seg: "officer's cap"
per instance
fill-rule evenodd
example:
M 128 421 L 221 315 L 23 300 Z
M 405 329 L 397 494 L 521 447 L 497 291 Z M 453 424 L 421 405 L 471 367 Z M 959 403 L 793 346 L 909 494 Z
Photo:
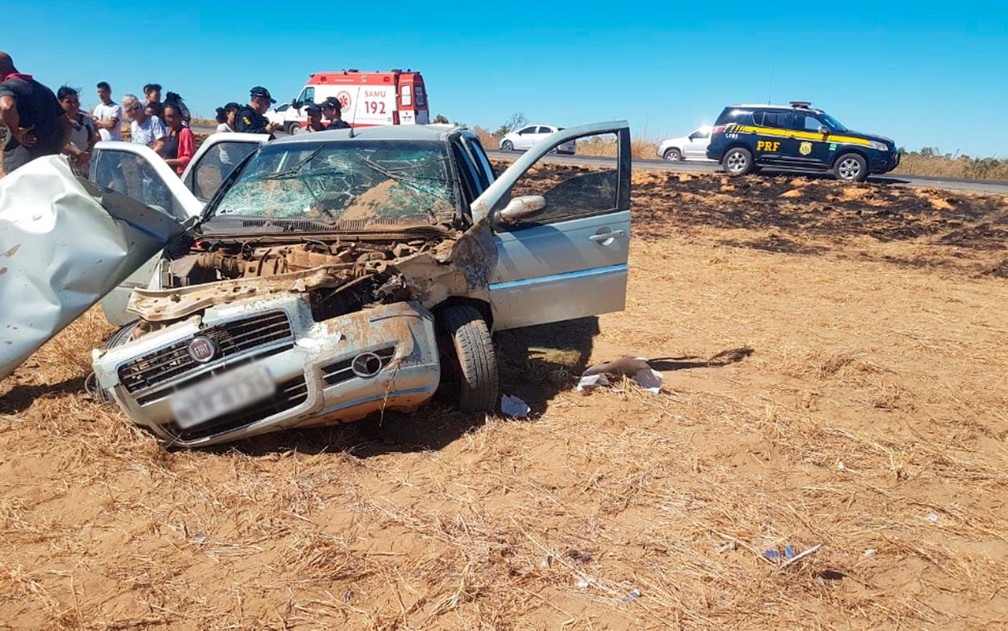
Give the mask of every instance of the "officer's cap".
M 321 113 L 322 107 L 318 104 L 314 102 L 310 102 L 304 106 L 307 113 Z
M 337 98 L 330 96 L 321 104 L 324 109 L 335 109 L 340 112 L 342 108 L 341 102 Z
M 250 91 L 250 96 L 257 97 L 261 97 L 267 99 L 272 103 L 276 103 L 277 101 L 271 97 L 270 93 L 265 87 L 259 86 L 255 86 Z

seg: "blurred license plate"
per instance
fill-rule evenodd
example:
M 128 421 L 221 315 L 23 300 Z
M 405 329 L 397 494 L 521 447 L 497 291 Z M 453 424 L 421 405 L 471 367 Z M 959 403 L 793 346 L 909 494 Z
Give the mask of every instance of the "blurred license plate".
M 275 393 L 276 385 L 265 366 L 249 366 L 222 374 L 176 394 L 169 401 L 170 407 L 180 428 L 187 429 L 270 397 Z

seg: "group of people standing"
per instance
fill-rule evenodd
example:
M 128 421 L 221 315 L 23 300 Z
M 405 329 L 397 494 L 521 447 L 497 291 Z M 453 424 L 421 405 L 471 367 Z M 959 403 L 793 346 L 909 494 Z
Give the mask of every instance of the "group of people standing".
M 96 86 L 99 103 L 91 113 L 81 112 L 79 89 L 63 86 L 55 93 L 28 74 L 20 73 L 7 53 L 0 51 L 0 118 L 9 131 L 3 145 L 3 173 L 9 173 L 38 157 L 63 153 L 67 156 L 75 173 L 87 177 L 93 148 L 98 141 L 118 141 L 122 139 L 122 122 L 129 122 L 131 141 L 151 148 L 181 176 L 195 153 L 195 141 L 189 125 L 190 114 L 181 97 L 172 91 L 161 100 L 162 86 L 154 83 L 144 85 L 144 100 L 132 94 L 124 94 L 120 104 L 113 101 L 109 82 L 99 82 Z M 276 101 L 263 86 L 251 88 L 249 103 L 244 106 L 231 102 L 217 109 L 217 132 L 274 133 L 281 125 L 269 121 L 264 115 Z M 310 102 L 304 105 L 308 121 L 301 131 L 309 133 L 351 127 L 341 117 L 342 104 L 336 98 L 330 97 L 321 103 Z
M 261 86 L 255 86 L 250 91 L 249 103 L 245 106 L 231 102 L 217 109 L 218 132 L 273 133 L 280 128 L 280 124 L 270 122 L 264 115 L 276 101 L 267 89 Z M 310 102 L 304 105 L 308 120 L 307 125 L 302 131 L 313 132 L 335 129 L 345 129 L 351 126 L 341 119 L 342 104 L 335 97 L 329 97 L 321 103 Z M 323 116 L 327 122 L 323 124 Z

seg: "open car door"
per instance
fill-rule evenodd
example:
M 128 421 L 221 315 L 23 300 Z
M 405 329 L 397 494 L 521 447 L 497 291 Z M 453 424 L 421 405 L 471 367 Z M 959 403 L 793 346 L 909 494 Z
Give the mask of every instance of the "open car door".
M 168 210 L 182 222 L 189 225 L 200 216 L 204 207 L 227 177 L 246 157 L 270 138 L 265 134 L 229 133 L 212 135 L 205 140 L 180 178 L 148 147 L 129 143 L 113 142 L 100 142 L 94 149 L 90 179 L 101 189 L 117 191 L 147 205 Z M 160 250 L 110 292 L 101 302 L 107 321 L 119 327 L 135 320 L 136 316 L 126 311 L 127 302 L 134 287 L 147 288 L 154 277 L 161 259 Z
M 74 176 L 64 156 L 48 156 L 35 160 L 0 179 L 0 317 L 5 326 L 0 329 L 0 379 L 6 377 L 41 345 L 79 316 L 171 240 L 184 231 L 184 208 L 161 195 L 162 204 L 155 208 L 113 192 L 100 192 L 87 181 Z
M 564 129 L 536 144 L 501 175 L 471 205 L 475 221 L 488 217 L 494 233 L 499 259 L 490 285 L 495 330 L 500 330 L 566 320 L 622 310 L 625 306 L 630 229 L 630 176 L 631 166 L 629 125 L 623 120 Z M 578 147 L 596 149 L 613 157 L 599 159 L 598 168 L 573 167 L 546 155 L 558 146 L 575 140 Z

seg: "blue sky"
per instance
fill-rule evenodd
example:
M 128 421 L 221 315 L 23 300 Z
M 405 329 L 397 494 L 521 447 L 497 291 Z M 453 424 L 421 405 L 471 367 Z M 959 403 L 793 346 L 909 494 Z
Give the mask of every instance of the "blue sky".
M 496 128 L 517 111 L 532 121 L 564 126 L 609 119 L 629 119 L 634 133 L 654 138 L 683 133 L 712 120 L 729 103 L 811 100 L 851 128 L 887 135 L 909 149 L 935 145 L 944 152 L 1008 158 L 1008 15 L 1008 2 L 868 2 L 856 6 L 827 2 L 728 3 L 676 2 L 598 3 L 589 1 L 541 3 L 419 2 L 311 3 L 258 2 L 199 4 L 172 3 L 80 2 L 69 12 L 65 2 L 21 1 L 8 17 L 27 28 L 5 28 L 2 45 L 20 67 L 54 89 L 64 83 L 83 88 L 83 103 L 95 103 L 94 86 L 100 79 L 111 82 L 115 100 L 153 81 L 182 94 L 196 115 L 211 116 L 216 106 L 231 100 L 246 102 L 251 85 L 266 85 L 279 100 L 292 98 L 311 72 L 352 67 L 367 70 L 407 67 L 423 71 L 432 111 L 468 124 Z M 43 33 L 29 26 L 45 24 Z

